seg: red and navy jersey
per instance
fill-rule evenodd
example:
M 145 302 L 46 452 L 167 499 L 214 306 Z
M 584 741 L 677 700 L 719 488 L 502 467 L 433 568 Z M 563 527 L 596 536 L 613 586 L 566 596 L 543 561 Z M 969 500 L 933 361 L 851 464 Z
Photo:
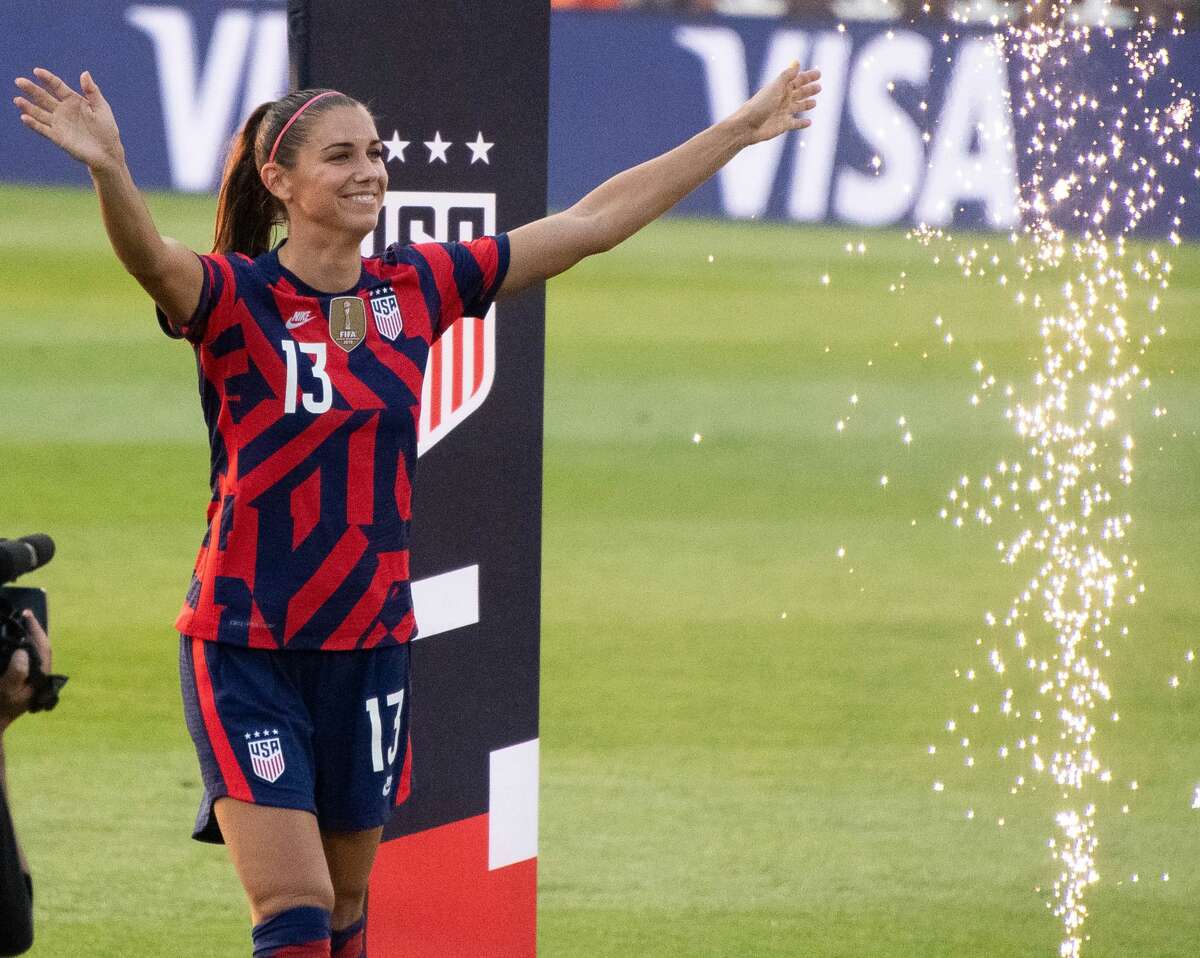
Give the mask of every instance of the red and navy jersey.
M 508 267 L 508 239 L 503 235 L 468 242 L 388 247 L 382 256 L 364 259 L 358 284 L 336 295 L 314 290 L 280 264 L 276 250 L 253 259 L 239 254 L 200 256 L 205 277 L 199 303 L 187 325 L 176 330 L 159 318 L 168 335 L 187 337 L 196 350 L 202 406 L 210 436 L 212 497 L 206 533 L 176 628 L 187 636 L 262 648 L 346 650 L 407 642 L 416 632 L 409 582 L 409 533 L 423 374 L 430 345 L 460 317 L 486 315 Z

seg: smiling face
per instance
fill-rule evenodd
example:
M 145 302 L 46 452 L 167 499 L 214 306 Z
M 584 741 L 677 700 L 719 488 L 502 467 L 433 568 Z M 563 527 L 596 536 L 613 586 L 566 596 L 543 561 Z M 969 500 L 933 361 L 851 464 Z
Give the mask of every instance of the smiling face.
M 311 228 L 354 237 L 356 243 L 373 230 L 378 220 L 387 186 L 387 176 L 381 143 L 372 118 L 366 109 L 358 104 L 333 107 L 313 119 L 305 140 L 296 150 L 295 161 L 291 168 L 270 162 L 261 169 L 264 184 L 286 207 L 290 233 Z

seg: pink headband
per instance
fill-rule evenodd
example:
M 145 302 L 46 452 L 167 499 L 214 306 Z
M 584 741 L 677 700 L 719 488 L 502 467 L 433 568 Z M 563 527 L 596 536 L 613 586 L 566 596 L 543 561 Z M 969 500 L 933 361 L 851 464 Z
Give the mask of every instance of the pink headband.
M 275 140 L 269 155 L 268 164 L 273 162 L 282 139 L 290 128 L 309 106 L 321 99 L 328 96 L 335 95 L 340 95 L 337 91 L 329 90 L 314 96 L 300 106 L 283 127 Z

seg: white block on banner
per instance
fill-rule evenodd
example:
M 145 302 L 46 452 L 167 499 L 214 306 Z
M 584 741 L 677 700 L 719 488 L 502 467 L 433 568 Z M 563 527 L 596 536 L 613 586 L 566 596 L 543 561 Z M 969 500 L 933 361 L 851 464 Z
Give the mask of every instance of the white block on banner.
M 533 739 L 490 752 L 489 805 L 489 871 L 537 857 L 539 755 L 539 739 Z
M 434 576 L 413 581 L 411 585 L 414 613 L 419 630 L 418 638 L 426 638 L 479 622 L 479 568 L 477 564 Z

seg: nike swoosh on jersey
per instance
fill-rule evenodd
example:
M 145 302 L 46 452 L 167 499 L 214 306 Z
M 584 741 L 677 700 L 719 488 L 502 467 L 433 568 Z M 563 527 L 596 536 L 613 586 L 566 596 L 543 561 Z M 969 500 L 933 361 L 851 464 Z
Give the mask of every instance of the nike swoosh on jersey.
M 306 310 L 302 311 L 297 311 L 285 321 L 285 327 L 290 330 L 295 329 L 308 322 L 314 317 L 312 311 Z

